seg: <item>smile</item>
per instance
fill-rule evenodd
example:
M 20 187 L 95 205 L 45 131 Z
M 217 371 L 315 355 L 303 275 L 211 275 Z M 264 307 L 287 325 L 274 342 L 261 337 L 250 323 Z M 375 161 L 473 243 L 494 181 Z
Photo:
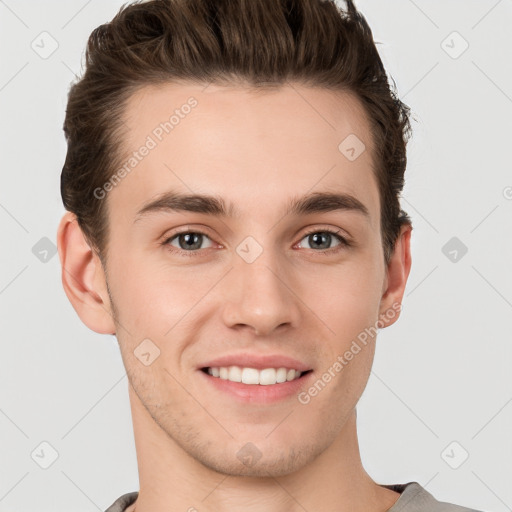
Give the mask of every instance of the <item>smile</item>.
M 216 378 L 229 381 L 251 385 L 272 385 L 292 381 L 300 378 L 302 374 L 307 373 L 299 371 L 295 369 L 282 367 L 278 368 L 271 368 L 257 369 L 248 367 L 232 366 L 227 367 L 211 367 L 203 368 L 203 371 Z

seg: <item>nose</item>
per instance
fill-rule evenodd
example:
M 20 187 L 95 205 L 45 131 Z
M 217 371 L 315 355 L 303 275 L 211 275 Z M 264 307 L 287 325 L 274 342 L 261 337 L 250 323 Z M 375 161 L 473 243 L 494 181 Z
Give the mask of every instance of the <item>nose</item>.
M 285 272 L 282 266 L 277 265 L 277 259 L 271 250 L 265 250 L 255 261 L 249 263 L 235 255 L 234 260 L 234 268 L 230 271 L 224 284 L 228 298 L 225 302 L 223 313 L 223 320 L 228 327 L 240 329 L 244 328 L 251 329 L 256 336 L 267 336 L 277 329 L 287 327 L 297 327 L 300 317 L 300 300 L 294 290 L 294 284 L 290 272 Z

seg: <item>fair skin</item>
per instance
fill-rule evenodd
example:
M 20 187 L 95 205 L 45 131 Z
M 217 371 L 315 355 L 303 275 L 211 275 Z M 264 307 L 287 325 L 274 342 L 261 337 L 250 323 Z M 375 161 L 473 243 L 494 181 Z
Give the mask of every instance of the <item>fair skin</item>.
M 411 226 L 403 226 L 388 266 L 384 261 L 381 237 L 379 192 L 371 169 L 373 148 L 365 113 L 352 95 L 296 85 L 258 93 L 248 88 L 178 84 L 143 88 L 131 97 L 126 110 L 127 137 L 124 144 L 128 154 L 140 147 L 155 128 L 192 96 L 199 102 L 107 196 L 110 227 L 106 273 L 95 253 L 88 247 L 72 213 L 66 213 L 59 226 L 58 240 L 64 290 L 84 324 L 98 333 L 116 333 L 128 378 L 140 483 L 139 497 L 129 512 L 199 511 L 292 512 L 320 510 L 334 512 L 386 512 L 400 495 L 375 483 L 362 467 L 356 429 L 356 405 L 368 381 L 375 349 L 376 336 L 306 404 L 298 401 L 298 392 L 308 390 L 366 328 L 391 326 L 400 315 L 387 315 L 402 299 L 411 264 L 410 245 Z M 218 388 L 200 366 L 216 357 L 243 353 L 262 355 L 277 354 L 293 357 L 313 371 L 299 379 L 299 387 L 294 393 L 264 404 L 240 398 Z M 219 216 L 209 213 L 160 209 L 135 218 L 139 210 L 166 191 L 220 196 L 237 210 L 238 216 Z M 314 192 L 349 193 L 367 208 L 368 216 L 352 208 L 284 215 L 290 200 Z M 356 134 L 367 149 L 351 162 L 337 147 L 350 134 Z M 146 366 L 133 353 L 145 338 L 160 350 L 159 356 Z M 250 264 L 236 249 L 250 235 L 263 252 Z M 250 442 L 260 455 L 254 464 L 243 463 L 237 453 Z M 192 251 L 176 233 L 178 228 L 184 233 L 202 233 Z M 353 243 L 344 247 L 336 237 L 320 234 L 332 230 Z

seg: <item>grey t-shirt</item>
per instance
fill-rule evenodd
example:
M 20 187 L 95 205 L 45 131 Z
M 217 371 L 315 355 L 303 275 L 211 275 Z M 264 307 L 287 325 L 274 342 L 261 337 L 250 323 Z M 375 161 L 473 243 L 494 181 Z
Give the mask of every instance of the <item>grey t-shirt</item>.
M 411 482 L 406 484 L 382 485 L 384 487 L 402 494 L 388 512 L 480 512 L 473 509 L 467 508 L 443 502 L 438 501 L 417 482 Z M 131 492 L 122 496 L 111 505 L 105 512 L 123 512 L 138 498 L 138 492 Z

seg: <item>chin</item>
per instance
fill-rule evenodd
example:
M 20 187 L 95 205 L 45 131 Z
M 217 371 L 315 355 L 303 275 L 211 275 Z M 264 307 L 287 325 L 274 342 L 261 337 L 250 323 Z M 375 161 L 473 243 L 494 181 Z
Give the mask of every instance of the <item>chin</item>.
M 228 476 L 237 476 L 265 478 L 281 477 L 295 472 L 308 465 L 323 451 L 323 447 L 308 445 L 285 449 L 280 444 L 280 449 L 271 447 L 260 451 L 255 444 L 248 442 L 233 452 L 228 448 L 221 453 L 214 454 L 203 449 L 195 453 L 188 453 L 207 468 Z

